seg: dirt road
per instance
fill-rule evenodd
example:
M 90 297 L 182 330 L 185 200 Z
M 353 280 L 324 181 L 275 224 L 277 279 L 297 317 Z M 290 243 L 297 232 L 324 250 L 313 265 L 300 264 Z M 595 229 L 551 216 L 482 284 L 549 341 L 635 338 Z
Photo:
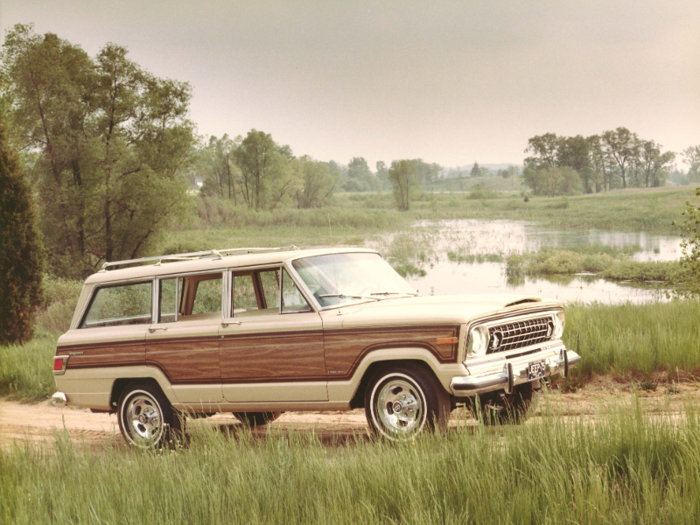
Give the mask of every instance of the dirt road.
M 27 440 L 35 442 L 52 442 L 55 433 L 67 432 L 74 441 L 90 446 L 112 445 L 123 446 L 115 415 L 92 413 L 88 410 L 69 407 L 53 407 L 48 400 L 37 404 L 25 404 L 0 399 L 0 447 L 11 447 L 13 443 Z M 273 425 L 275 429 L 284 432 L 313 432 L 322 439 L 337 440 L 369 433 L 363 409 L 348 412 L 285 413 Z M 567 415 L 593 416 L 612 400 L 625 404 L 631 403 L 634 395 L 627 386 L 594 381 L 575 393 L 565 394 L 554 392 L 548 396 L 548 404 L 555 410 Z M 660 386 L 653 392 L 640 391 L 636 393 L 650 412 L 681 412 L 684 404 L 690 402 L 700 402 L 700 388 L 691 382 L 677 385 L 677 392 L 670 396 L 665 386 Z M 188 421 L 188 428 L 198 425 L 208 425 L 235 430 L 242 426 L 231 414 L 218 414 L 210 418 Z M 458 409 L 453 415 L 451 426 L 477 424 Z M 254 435 L 265 436 L 268 430 L 264 427 L 253 429 Z M 540 396 L 539 408 L 534 417 L 538 416 L 544 403 Z

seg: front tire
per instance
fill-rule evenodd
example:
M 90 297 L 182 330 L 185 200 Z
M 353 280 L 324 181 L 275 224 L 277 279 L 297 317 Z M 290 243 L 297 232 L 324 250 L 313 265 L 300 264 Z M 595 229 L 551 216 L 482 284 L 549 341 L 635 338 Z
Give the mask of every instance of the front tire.
M 120 397 L 118 405 L 118 420 L 120 431 L 128 444 L 142 448 L 156 448 L 162 446 L 171 432 L 178 433 L 181 429 L 181 419 L 159 388 L 148 383 L 132 382 L 125 388 Z
M 432 375 L 431 373 L 418 366 L 413 365 L 395 366 L 387 365 L 376 371 L 370 380 L 365 395 L 365 407 L 366 417 L 370 426 L 375 433 L 390 440 L 401 441 L 413 438 L 424 430 L 446 429 L 450 412 L 450 399 L 447 393 Z

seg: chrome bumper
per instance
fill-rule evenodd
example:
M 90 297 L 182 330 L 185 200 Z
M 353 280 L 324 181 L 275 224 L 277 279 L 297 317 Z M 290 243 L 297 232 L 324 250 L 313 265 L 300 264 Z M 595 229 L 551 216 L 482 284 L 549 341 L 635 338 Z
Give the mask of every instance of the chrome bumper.
M 62 392 L 58 391 L 57 390 L 52 397 L 50 402 L 52 406 L 60 407 L 65 406 L 67 402 L 67 398 L 65 394 Z
M 515 364 L 505 363 L 500 371 L 476 375 L 455 377 L 451 380 L 450 389 L 453 395 L 457 397 L 467 397 L 475 394 L 502 389 L 510 393 L 516 385 L 532 381 L 528 377 L 528 362 Z M 546 359 L 545 377 L 551 376 L 560 373 L 567 377 L 570 369 L 578 364 L 582 357 L 573 351 L 563 348 L 558 355 Z M 530 360 L 534 361 L 539 360 L 534 354 Z

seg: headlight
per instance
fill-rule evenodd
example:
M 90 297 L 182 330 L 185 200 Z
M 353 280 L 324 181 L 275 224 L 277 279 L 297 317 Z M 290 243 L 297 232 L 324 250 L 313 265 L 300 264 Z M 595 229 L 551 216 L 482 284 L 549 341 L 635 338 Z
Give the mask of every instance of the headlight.
M 563 311 L 553 314 L 553 328 L 552 339 L 560 339 L 563 335 L 565 324 L 565 316 Z
M 483 327 L 475 327 L 470 330 L 467 349 L 467 356 L 472 357 L 485 354 L 488 343 L 488 331 Z

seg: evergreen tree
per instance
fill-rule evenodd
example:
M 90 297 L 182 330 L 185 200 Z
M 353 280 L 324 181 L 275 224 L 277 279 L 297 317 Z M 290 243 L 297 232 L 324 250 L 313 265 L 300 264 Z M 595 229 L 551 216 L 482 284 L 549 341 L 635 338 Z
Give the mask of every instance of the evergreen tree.
M 17 155 L 7 147 L 4 123 L 0 122 L 0 344 L 21 343 L 29 340 L 33 337 L 34 314 L 41 301 L 42 295 L 42 278 L 44 262 L 43 250 L 35 226 L 35 216 L 30 187 L 27 182 L 23 179 Z
M 470 175 L 472 177 L 479 177 L 481 174 L 481 170 L 476 160 L 471 170 Z

